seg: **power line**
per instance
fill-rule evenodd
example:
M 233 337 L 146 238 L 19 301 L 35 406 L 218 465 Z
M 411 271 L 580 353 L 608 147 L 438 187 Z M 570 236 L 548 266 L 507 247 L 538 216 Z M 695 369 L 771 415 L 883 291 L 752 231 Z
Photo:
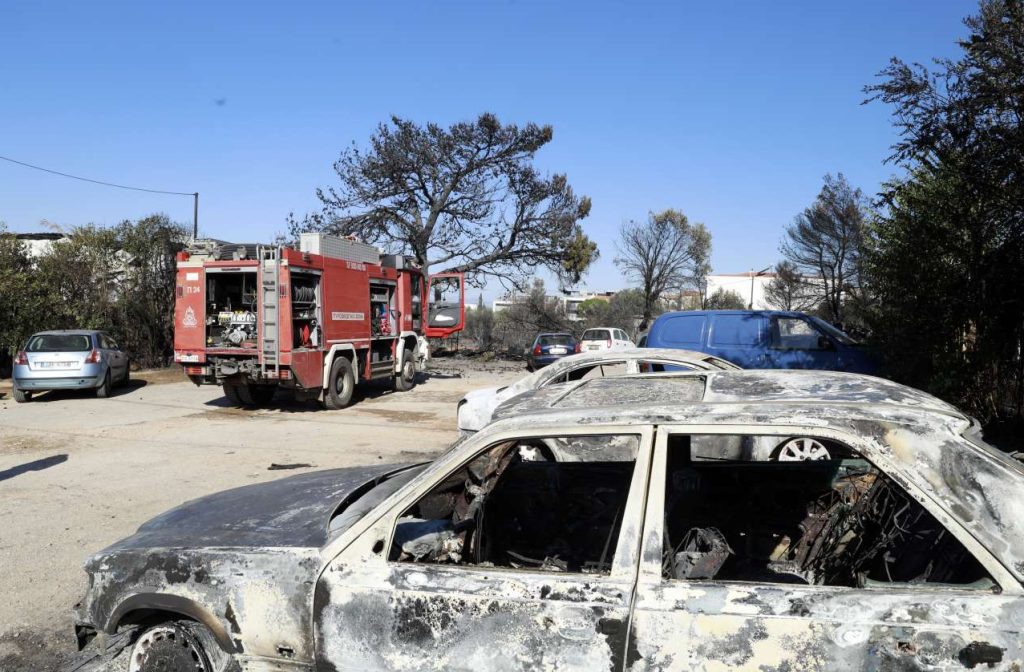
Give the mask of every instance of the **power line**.
M 129 186 L 82 177 L 69 174 L 23 162 L 4 156 L 0 156 L 0 159 L 19 165 L 44 172 L 78 180 L 101 185 L 129 190 L 162 194 L 188 196 L 195 196 L 195 192 L 181 192 L 151 189 Z
M 198 210 L 199 192 L 181 192 L 143 188 L 124 185 L 77 176 L 31 164 L 0 155 L 0 159 L 12 163 L 25 167 L 60 176 L 99 185 L 142 192 L 171 195 L 188 196 L 194 198 L 193 209 L 193 239 L 198 237 Z

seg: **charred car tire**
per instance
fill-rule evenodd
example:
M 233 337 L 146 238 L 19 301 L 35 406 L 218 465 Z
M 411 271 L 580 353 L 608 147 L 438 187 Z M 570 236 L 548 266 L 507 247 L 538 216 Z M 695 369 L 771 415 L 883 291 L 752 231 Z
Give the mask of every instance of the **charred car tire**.
M 412 356 L 409 352 L 403 352 L 401 367 L 399 373 L 395 378 L 394 384 L 396 391 L 410 391 L 415 385 L 415 377 L 416 373 L 414 360 Z
M 355 383 L 351 362 L 345 357 L 340 355 L 335 358 L 330 371 L 328 388 L 324 395 L 324 405 L 331 410 L 336 410 L 346 407 L 350 402 L 354 391 Z
M 189 621 L 170 621 L 146 628 L 136 639 L 131 648 L 129 656 L 129 672 L 226 672 L 237 667 L 230 658 L 219 649 L 212 635 L 203 625 Z
M 112 383 L 109 368 L 106 373 L 102 384 L 96 390 L 96 396 L 99 398 L 106 398 L 111 396 L 112 387 Z
M 32 392 L 24 391 L 14 387 L 12 393 L 15 402 L 20 403 L 24 403 L 30 401 L 32 397 Z

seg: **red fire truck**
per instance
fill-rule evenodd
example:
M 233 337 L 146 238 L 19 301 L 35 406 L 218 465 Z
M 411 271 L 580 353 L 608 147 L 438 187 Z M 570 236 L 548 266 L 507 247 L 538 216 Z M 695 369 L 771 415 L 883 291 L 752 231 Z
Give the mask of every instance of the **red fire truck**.
M 298 400 L 321 399 L 328 409 L 346 407 L 357 384 L 368 380 L 391 379 L 397 390 L 409 390 L 429 356 L 427 337 L 444 338 L 464 328 L 464 276 L 453 272 L 426 277 L 407 257 L 382 254 L 376 247 L 348 239 L 320 234 L 302 234 L 298 249 L 289 246 L 234 244 L 210 240 L 197 241 L 177 256 L 174 356 L 194 383 L 220 385 L 233 405 L 249 406 L 267 403 L 278 388 L 292 389 Z

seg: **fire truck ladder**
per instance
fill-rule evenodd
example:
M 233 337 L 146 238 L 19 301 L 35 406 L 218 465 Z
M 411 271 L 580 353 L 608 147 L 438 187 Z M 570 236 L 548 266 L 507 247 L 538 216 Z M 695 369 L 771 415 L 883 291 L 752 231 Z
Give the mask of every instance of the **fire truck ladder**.
M 280 300 L 279 287 L 279 268 L 280 248 L 260 246 L 258 250 L 260 265 L 259 271 L 262 290 L 261 309 L 261 370 L 264 377 L 272 370 L 275 380 L 280 376 L 279 309 Z

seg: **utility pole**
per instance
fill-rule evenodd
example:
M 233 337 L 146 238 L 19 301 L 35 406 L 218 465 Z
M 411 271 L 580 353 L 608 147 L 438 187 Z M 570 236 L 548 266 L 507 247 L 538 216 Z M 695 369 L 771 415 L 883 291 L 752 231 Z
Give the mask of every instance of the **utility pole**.
M 194 199 L 194 203 L 193 234 L 193 242 L 197 239 L 198 233 L 198 213 L 199 193 L 194 191 L 193 195 Z
M 754 278 L 762 275 L 769 271 L 773 267 L 769 266 L 755 273 L 751 267 L 750 274 L 751 278 L 750 295 L 750 300 L 748 306 L 748 310 L 753 310 L 754 282 Z

